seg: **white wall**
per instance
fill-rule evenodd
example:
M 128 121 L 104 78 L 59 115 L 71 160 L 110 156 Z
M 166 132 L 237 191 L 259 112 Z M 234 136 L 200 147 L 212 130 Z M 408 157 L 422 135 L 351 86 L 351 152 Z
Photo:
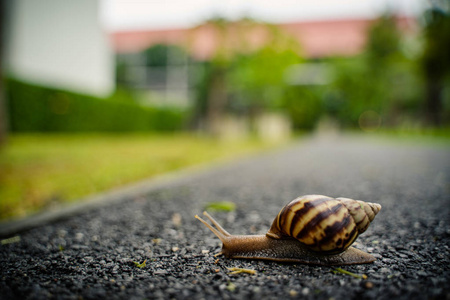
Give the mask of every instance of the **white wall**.
M 7 26 L 4 65 L 8 74 L 23 80 L 52 87 L 67 89 L 91 95 L 106 96 L 114 89 L 114 58 L 112 50 L 109 44 L 107 33 L 101 28 L 99 18 L 99 4 L 97 0 L 10 0 L 8 15 L 9 22 Z

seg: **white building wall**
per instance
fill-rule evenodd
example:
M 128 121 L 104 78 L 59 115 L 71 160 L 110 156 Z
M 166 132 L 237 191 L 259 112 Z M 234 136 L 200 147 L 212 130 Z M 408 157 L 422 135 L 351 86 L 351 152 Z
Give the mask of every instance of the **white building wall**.
M 23 80 L 52 87 L 72 90 L 77 92 L 99 96 L 107 96 L 114 88 L 114 55 L 109 43 L 107 33 L 101 27 L 99 16 L 99 2 L 95 0 L 13 0 L 9 3 L 7 34 L 4 65 L 8 74 Z

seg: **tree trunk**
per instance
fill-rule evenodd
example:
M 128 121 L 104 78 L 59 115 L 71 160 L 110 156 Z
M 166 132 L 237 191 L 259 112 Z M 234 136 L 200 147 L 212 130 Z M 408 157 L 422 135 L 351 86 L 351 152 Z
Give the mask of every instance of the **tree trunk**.
M 428 77 L 426 84 L 426 99 L 425 116 L 427 125 L 439 127 L 441 123 L 440 113 L 442 108 L 442 85 L 439 79 L 435 79 Z
M 211 84 L 209 87 L 207 107 L 206 123 L 207 127 L 206 129 L 210 134 L 214 135 L 218 135 L 220 131 L 221 121 L 223 117 L 224 110 L 227 102 L 227 92 L 225 78 L 226 70 L 222 67 L 215 67 L 215 69 L 212 73 L 212 77 Z

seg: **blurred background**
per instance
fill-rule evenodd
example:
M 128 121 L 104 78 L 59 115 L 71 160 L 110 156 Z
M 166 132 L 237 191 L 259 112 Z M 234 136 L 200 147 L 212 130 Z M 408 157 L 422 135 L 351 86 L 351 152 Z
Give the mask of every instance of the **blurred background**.
M 403 0 L 325 1 L 299 0 L 258 1 L 172 0 L 161 1 L 101 0 L 1 0 L 0 177 L 0 218 L 16 217 L 147 177 L 201 163 L 230 158 L 283 144 L 299 134 L 317 131 L 356 131 L 364 133 L 405 133 L 448 136 L 450 121 L 450 1 Z

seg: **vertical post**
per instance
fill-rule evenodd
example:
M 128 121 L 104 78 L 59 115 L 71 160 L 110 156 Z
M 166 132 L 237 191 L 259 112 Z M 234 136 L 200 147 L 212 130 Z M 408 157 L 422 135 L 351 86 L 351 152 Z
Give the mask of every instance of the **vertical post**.
M 7 110 L 5 95 L 5 75 L 3 70 L 4 66 L 3 62 L 4 58 L 4 48 L 6 44 L 5 42 L 6 36 L 5 32 L 7 27 L 6 21 L 7 17 L 6 8 L 7 10 L 7 5 L 6 0 L 0 0 L 0 146 L 6 142 L 7 134 L 8 115 Z

